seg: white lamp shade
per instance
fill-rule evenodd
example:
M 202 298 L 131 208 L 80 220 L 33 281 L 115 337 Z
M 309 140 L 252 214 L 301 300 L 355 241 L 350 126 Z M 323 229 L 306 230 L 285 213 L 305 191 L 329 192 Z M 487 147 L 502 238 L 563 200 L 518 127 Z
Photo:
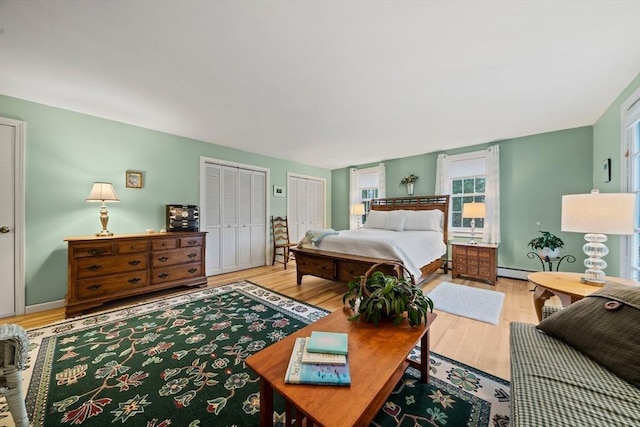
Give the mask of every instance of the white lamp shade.
M 357 216 L 359 216 L 364 215 L 365 211 L 365 206 L 363 203 L 359 203 L 357 204 L 353 204 L 351 207 L 352 215 Z
M 562 207 L 561 230 L 571 232 L 606 234 L 621 235 L 634 234 L 635 216 L 635 195 L 628 193 L 608 193 L 600 194 L 596 189 L 589 194 L 562 195 Z
M 90 193 L 86 200 L 88 202 L 118 202 L 120 201 L 111 183 L 101 182 L 94 183 Z
M 486 210 L 485 203 L 475 202 L 465 203 L 463 206 L 463 210 L 462 214 L 463 218 L 485 218 L 486 214 Z

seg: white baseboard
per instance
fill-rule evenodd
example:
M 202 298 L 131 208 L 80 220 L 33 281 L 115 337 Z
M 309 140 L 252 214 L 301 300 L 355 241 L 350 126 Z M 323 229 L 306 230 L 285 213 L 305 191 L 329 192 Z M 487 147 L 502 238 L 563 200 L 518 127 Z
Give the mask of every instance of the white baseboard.
M 61 308 L 65 306 L 65 300 L 58 300 L 49 302 L 26 306 L 25 309 L 25 314 L 30 314 L 34 313 L 48 310 L 52 309 Z
M 523 280 L 527 281 L 527 275 L 535 271 L 526 270 L 514 269 L 498 267 L 498 276 L 503 277 L 516 279 Z M 452 263 L 449 259 L 448 264 L 449 271 L 452 271 Z
M 534 271 L 523 270 L 519 270 L 506 268 L 498 268 L 498 276 L 503 277 L 523 280 L 527 280 L 527 276 Z

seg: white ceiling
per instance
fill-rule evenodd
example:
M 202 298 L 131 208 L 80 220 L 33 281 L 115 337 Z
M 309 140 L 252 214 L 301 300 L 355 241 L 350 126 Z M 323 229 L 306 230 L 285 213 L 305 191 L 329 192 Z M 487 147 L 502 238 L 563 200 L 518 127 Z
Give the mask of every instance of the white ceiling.
M 249 151 L 332 169 L 527 135 L 593 124 L 640 71 L 640 0 L 574 1 L 182 1 L 34 1 L 0 0 L 0 93 L 19 98 Z

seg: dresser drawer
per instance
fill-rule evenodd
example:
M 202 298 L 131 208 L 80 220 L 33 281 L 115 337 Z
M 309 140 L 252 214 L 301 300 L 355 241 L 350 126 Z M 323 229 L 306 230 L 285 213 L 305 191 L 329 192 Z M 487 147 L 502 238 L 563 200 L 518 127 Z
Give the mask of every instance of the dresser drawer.
M 334 261 L 330 259 L 318 258 L 311 258 L 300 256 L 296 261 L 298 265 L 302 266 L 307 273 L 308 274 L 323 278 L 330 280 L 334 280 L 336 276 L 335 267 Z
M 78 280 L 76 287 L 77 296 L 81 299 L 87 299 L 96 297 L 100 297 L 111 294 L 121 292 L 126 292 L 131 289 L 147 286 L 148 282 L 148 276 L 147 271 L 132 272 L 134 273 L 118 274 L 109 276 Z
M 152 240 L 151 246 L 151 250 L 154 251 L 163 250 L 174 249 L 178 248 L 178 239 L 174 238 L 167 238 L 165 239 L 156 239 Z
M 147 257 L 147 253 L 129 255 L 97 257 L 87 258 L 82 259 L 77 262 L 77 278 L 81 279 L 89 277 L 103 276 L 123 272 L 147 269 L 148 265 Z
M 131 241 L 117 242 L 118 254 L 126 254 L 143 252 L 147 252 L 149 249 L 149 241 L 141 240 L 133 240 Z
M 197 236 L 190 236 L 192 237 L 187 237 L 179 238 L 179 247 L 181 248 L 197 246 L 202 246 L 203 242 L 203 237 Z
M 73 246 L 72 251 L 73 257 L 77 258 L 110 255 L 114 254 L 113 248 L 113 244 L 110 242 L 106 242 L 102 243 L 96 243 L 78 244 Z
M 156 268 L 199 261 L 202 259 L 202 247 L 195 247 L 193 248 L 181 249 L 169 251 L 154 252 L 151 256 L 151 267 Z
M 153 269 L 151 273 L 151 284 L 157 284 L 179 280 L 203 276 L 203 268 L 202 263 L 193 263 L 195 264 L 190 264 L 158 269 Z

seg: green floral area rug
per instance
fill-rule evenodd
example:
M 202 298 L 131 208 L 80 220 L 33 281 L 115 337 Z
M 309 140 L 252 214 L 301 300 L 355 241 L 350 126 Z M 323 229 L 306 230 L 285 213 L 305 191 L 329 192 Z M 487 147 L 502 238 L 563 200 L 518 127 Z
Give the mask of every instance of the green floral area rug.
M 28 384 L 27 409 L 34 426 L 106 426 L 121 425 L 151 427 L 258 426 L 260 405 L 259 378 L 244 362 L 247 357 L 327 314 L 324 310 L 279 294 L 247 281 L 243 281 L 220 287 L 186 292 L 179 295 L 117 310 L 66 320 L 47 327 L 29 330 L 30 362 L 23 376 Z M 507 426 L 509 410 L 509 383 L 431 352 L 431 383 L 421 384 L 416 370 L 409 368 L 371 425 L 377 426 Z M 274 417 L 277 425 L 284 421 L 284 404 L 276 398 Z M 0 426 L 12 426 L 5 403 L 0 404 Z M 410 356 L 418 359 L 420 348 L 416 347 Z

